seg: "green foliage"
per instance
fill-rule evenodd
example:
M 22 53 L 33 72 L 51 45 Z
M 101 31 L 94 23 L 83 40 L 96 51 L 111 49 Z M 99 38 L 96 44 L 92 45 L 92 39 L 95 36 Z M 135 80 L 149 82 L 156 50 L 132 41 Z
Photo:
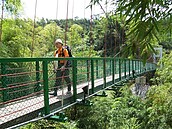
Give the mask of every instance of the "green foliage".
M 141 99 L 136 96 L 133 96 L 129 88 L 130 87 L 124 87 L 119 91 L 122 93 L 120 97 L 116 98 L 115 97 L 115 102 L 113 103 L 113 107 L 114 107 L 112 111 L 111 110 L 112 118 L 111 122 L 110 124 L 112 129 L 113 125 L 115 128 L 123 129 L 121 128 L 137 128 L 141 127 L 141 122 L 144 116 L 145 111 L 144 107 L 144 103 L 141 100 Z
M 3 25 L 2 32 L 3 30 L 2 37 L 2 42 L 1 46 L 3 43 L 4 48 L 1 48 L 7 50 L 6 53 L 7 54 L 0 53 L 0 56 L 3 57 L 25 57 L 29 56 L 30 46 L 32 39 L 31 41 L 31 36 L 32 22 L 30 20 L 26 20 L 16 19 L 15 20 L 11 19 L 6 19 L 3 21 Z
M 97 129 L 95 128 L 104 129 L 106 128 L 111 129 L 132 129 L 139 129 L 150 128 L 154 129 L 161 128 L 165 128 L 169 129 L 172 128 L 172 124 L 171 126 L 172 120 L 172 110 L 171 106 L 172 106 L 171 100 L 172 102 L 171 90 L 172 88 L 170 84 L 166 84 L 158 87 L 156 86 L 151 87 L 150 91 L 149 91 L 145 100 L 144 101 L 139 98 L 139 97 L 132 95 L 130 88 L 126 86 L 115 92 L 120 92 L 120 96 L 116 97 L 113 99 L 114 92 L 108 93 L 109 97 L 104 98 L 100 98 L 96 97 L 95 98 L 91 100 L 94 104 L 92 107 L 78 107 L 72 108 L 69 110 L 68 108 L 68 114 L 72 113 L 70 114 L 71 118 L 77 120 L 78 122 L 77 126 L 78 128 L 89 129 Z
M 94 21 L 95 23 L 93 33 L 94 38 L 95 50 L 100 51 L 101 51 L 101 56 L 105 56 L 106 53 L 106 56 L 111 56 L 111 57 L 115 55 L 120 51 L 120 48 L 125 41 L 126 33 L 125 29 L 122 22 L 119 18 L 118 16 L 111 14 L 113 15 L 106 15 L 108 16 L 107 18 L 101 17 L 101 18 Z
M 153 51 L 153 45 L 154 45 L 153 41 L 158 38 L 159 27 L 160 19 L 164 19 L 169 16 L 171 15 L 171 6 L 170 8 L 171 1 L 154 1 L 150 0 L 142 1 L 138 0 L 132 1 L 122 0 L 118 2 L 118 6 L 117 13 L 118 11 L 121 15 L 121 16 L 125 15 L 126 16 L 126 20 L 125 24 L 131 26 L 127 35 L 128 39 L 128 44 L 129 44 L 125 51 L 129 49 L 131 50 L 132 48 L 132 53 L 128 53 L 128 54 L 132 55 L 130 54 L 134 55 L 134 57 L 139 54 L 145 61 L 150 55 Z M 137 48 L 139 45 L 139 49 Z
M 0 57 L 8 57 L 8 47 L 6 45 L 2 44 L 0 46 Z
M 77 123 L 73 122 L 68 123 L 70 122 L 62 123 L 50 120 L 43 120 L 45 119 L 41 120 L 40 121 L 28 124 L 22 127 L 19 128 L 22 129 L 77 129 L 76 124 Z
M 159 36 L 159 44 L 162 45 L 163 48 L 169 51 L 170 50 L 172 49 L 172 44 L 171 46 L 172 42 L 172 25 L 171 27 L 172 23 L 172 15 L 171 15 L 165 19 L 161 20 L 160 22 L 159 29 L 160 27 L 160 32 L 158 38 Z
M 121 94 L 121 96 L 114 99 L 113 98 L 114 93 L 112 92 L 108 92 L 108 97 L 104 98 L 96 97 L 91 100 L 93 102 L 93 106 L 89 107 L 80 107 L 76 106 L 70 109 L 68 113 L 68 114 L 72 114 L 67 116 L 74 116 L 71 118 L 73 118 L 77 121 L 78 121 L 77 127 L 79 128 L 86 129 L 107 129 L 105 128 L 112 129 L 119 129 L 128 128 L 138 129 L 141 125 L 139 122 L 142 120 L 145 112 L 144 107 L 144 103 L 137 97 L 132 95 L 130 90 L 128 90 L 128 87 L 125 87 L 120 90 Z M 73 111 L 75 111 L 74 115 Z
M 141 0 L 143 1 L 137 0 L 133 1 L 123 0 L 117 1 L 119 0 L 112 0 L 108 2 L 114 5 L 114 9 L 115 15 L 120 16 L 120 18 L 123 24 L 123 30 L 125 31 L 124 36 L 126 33 L 126 38 L 123 38 L 123 42 L 124 40 L 127 45 L 124 48 L 122 52 L 123 56 L 126 57 L 130 56 L 131 57 L 137 58 L 141 58 L 145 61 L 151 56 L 154 51 L 153 47 L 158 45 L 158 41 L 164 37 L 164 33 L 159 34 L 157 33 L 160 33 L 160 29 L 166 31 L 168 31 L 171 27 L 171 23 L 170 22 L 168 29 L 167 26 L 163 28 L 160 22 L 170 18 L 169 22 L 170 21 L 171 21 L 171 15 L 172 9 L 170 5 L 172 4 L 172 1 L 168 0 L 164 1 L 163 0 L 159 1 L 153 0 L 155 1 L 149 0 Z M 96 4 L 100 5 L 100 6 L 103 11 L 101 4 L 99 3 L 103 1 L 101 0 L 90 0 L 90 5 Z M 168 34 L 171 40 L 171 28 Z M 109 18 L 106 13 L 106 17 L 108 21 L 111 21 L 107 18 Z M 116 8 L 117 5 L 117 10 Z
M 172 127 L 172 91 L 172 87 L 170 83 L 165 83 L 164 85 L 156 86 L 152 86 L 148 93 L 146 101 L 147 109 L 147 123 L 145 120 L 146 127 L 151 128 L 162 128 L 171 129 Z
M 29 19 L 5 19 L 3 23 L 2 43 L 0 49 L 2 49 L 2 51 L 0 54 L 1 57 L 30 57 L 32 54 L 32 57 L 53 57 L 53 54 L 56 48 L 54 46 L 54 42 L 56 38 L 61 38 L 65 43 L 64 38 L 65 28 L 62 28 L 56 25 L 55 22 L 51 21 L 51 22 L 47 20 L 45 25 L 42 20 L 39 24 L 39 22 L 35 25 L 34 32 L 33 34 L 33 21 Z M 94 46 L 88 44 L 89 40 L 89 37 L 83 33 L 86 33 L 82 26 L 81 26 L 77 24 L 72 24 L 67 33 L 67 41 L 66 41 L 71 48 L 72 50 L 73 55 L 79 57 L 88 57 L 97 56 L 100 54 L 94 50 Z M 43 26 L 39 26 L 42 25 L 43 24 Z
M 90 44 L 88 35 L 83 34 L 85 33 L 83 27 L 81 25 L 73 24 L 70 28 L 68 34 L 69 39 L 68 41 L 68 45 L 72 46 L 71 47 L 72 52 L 75 57 L 95 57 L 99 55 L 99 52 L 95 51 L 94 49 L 94 45 L 92 44 Z
M 155 1 L 149 0 L 143 1 L 137 0 L 128 2 L 127 0 L 122 0 L 118 2 L 118 7 L 117 12 L 118 10 L 120 14 L 123 14 L 128 17 L 126 23 L 127 24 L 134 21 L 135 23 L 133 27 L 134 27 L 132 32 L 136 32 L 137 36 L 136 37 L 141 40 L 141 41 L 145 39 L 145 37 L 152 35 L 156 35 L 154 28 L 158 31 L 159 31 L 159 29 L 157 25 L 158 21 L 158 20 L 163 19 L 171 14 L 171 10 L 172 11 L 170 7 L 171 3 L 171 1 Z M 145 26 L 141 26 L 146 24 L 148 23 L 149 26 L 145 28 Z M 140 29 L 142 30 L 139 30 Z
M 22 5 L 21 0 L 3 0 L 5 1 L 5 5 L 6 11 L 10 13 L 12 16 L 13 14 L 16 15 L 20 13 L 18 12 L 22 10 Z
M 160 62 L 158 64 L 159 68 L 158 66 L 156 73 L 157 77 L 156 75 L 156 80 L 157 80 L 161 81 L 159 82 L 163 84 L 164 83 L 172 83 L 172 76 L 171 72 L 172 66 L 172 51 L 170 54 L 166 54 L 166 56 L 164 53 L 162 60 L 160 60 Z M 160 67 L 162 63 L 163 67 Z
M 40 26 L 37 27 L 36 30 L 35 42 L 34 47 L 34 56 L 37 57 L 43 57 L 47 56 L 48 53 L 51 52 L 51 56 L 53 56 L 53 54 L 56 48 L 54 46 L 54 42 L 56 38 L 62 38 L 63 40 L 63 30 L 58 26 L 54 23 L 49 23 L 51 24 L 46 24 L 43 28 Z

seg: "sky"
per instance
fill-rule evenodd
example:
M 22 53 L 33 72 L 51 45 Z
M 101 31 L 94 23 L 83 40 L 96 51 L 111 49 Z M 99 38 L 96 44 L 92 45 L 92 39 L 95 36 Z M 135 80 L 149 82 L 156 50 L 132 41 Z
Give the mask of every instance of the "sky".
M 52 19 L 66 19 L 67 9 L 67 0 L 37 0 L 36 17 L 40 19 L 43 17 L 45 18 Z M 90 18 L 91 14 L 90 8 L 85 9 L 89 4 L 90 0 L 69 0 L 68 17 L 69 18 L 75 18 L 76 16 L 80 18 Z M 32 19 L 34 18 L 35 12 L 35 6 L 36 0 L 21 0 L 23 4 L 24 10 L 24 17 L 28 17 Z M 93 9 L 93 14 L 98 14 L 103 12 L 100 8 L 100 6 L 94 6 Z M 57 11 L 57 16 L 56 13 L 56 9 Z M 58 1 L 58 5 L 57 3 Z

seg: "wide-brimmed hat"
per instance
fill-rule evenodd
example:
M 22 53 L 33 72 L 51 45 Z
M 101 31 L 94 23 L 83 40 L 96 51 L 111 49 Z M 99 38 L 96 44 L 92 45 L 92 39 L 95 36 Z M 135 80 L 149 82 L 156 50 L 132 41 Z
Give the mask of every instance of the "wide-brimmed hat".
M 61 43 L 63 46 L 63 43 L 61 39 L 56 39 L 55 43 Z

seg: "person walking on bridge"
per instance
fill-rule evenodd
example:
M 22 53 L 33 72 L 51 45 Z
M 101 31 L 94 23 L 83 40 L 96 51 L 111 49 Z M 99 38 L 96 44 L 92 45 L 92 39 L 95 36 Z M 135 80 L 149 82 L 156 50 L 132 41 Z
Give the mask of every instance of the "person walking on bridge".
M 62 84 L 63 86 L 62 81 L 63 78 L 66 82 L 68 87 L 68 90 L 66 94 L 72 95 L 71 94 L 71 80 L 69 76 L 69 69 L 67 65 L 67 60 L 60 60 L 59 59 L 58 64 L 57 68 L 54 62 L 54 71 L 56 74 L 56 79 L 54 87 L 54 92 L 49 94 L 56 96 L 57 96 L 57 91 Z M 68 50 L 63 47 L 63 43 L 61 39 L 57 39 L 54 43 L 57 49 L 54 53 L 54 57 L 61 57 L 66 58 L 64 57 L 69 57 L 69 55 Z

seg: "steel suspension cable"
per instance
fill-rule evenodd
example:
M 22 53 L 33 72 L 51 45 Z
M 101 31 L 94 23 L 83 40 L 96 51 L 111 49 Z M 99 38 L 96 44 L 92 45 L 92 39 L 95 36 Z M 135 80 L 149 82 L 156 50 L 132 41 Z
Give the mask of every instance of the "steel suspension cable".
M 122 26 L 121 27 L 122 31 L 122 35 L 121 44 L 119 48 L 120 48 L 120 52 L 122 49 L 122 47 L 124 43 L 124 20 L 123 19 L 125 18 L 122 18 Z M 121 53 L 118 55 L 121 56 Z
M 74 40 L 73 41 L 74 34 L 73 36 L 73 32 L 72 29 L 70 34 L 71 36 L 70 49 L 72 49 L 72 44 Z M 72 23 L 73 25 L 73 20 L 74 8 L 74 0 L 73 0 L 72 11 Z
M 1 14 L 1 18 L 0 31 L 0 46 L 2 43 L 2 29 L 3 19 L 4 7 L 4 0 L 2 0 L 2 3 L 1 12 L 2 10 Z
M 84 20 L 85 18 L 85 0 L 84 1 Z
M 107 53 L 106 54 L 107 44 L 107 29 L 108 23 L 107 10 L 107 0 L 106 1 L 106 12 L 105 13 L 107 21 L 105 28 L 104 42 L 104 57 L 106 57 Z
M 85 35 L 85 31 L 84 30 L 85 30 L 83 26 L 83 32 L 82 38 L 82 42 L 85 43 L 85 39 L 84 41 Z M 84 1 L 84 21 L 85 19 L 85 0 Z M 82 51 L 84 51 L 84 48 L 82 48 Z M 84 57 L 84 52 L 83 55 Z
M 107 3 L 106 5 L 106 12 L 105 13 L 107 21 L 105 24 L 105 28 L 104 41 L 104 57 L 105 59 L 103 61 L 104 68 L 103 72 L 104 76 L 104 82 L 103 89 L 106 88 L 106 55 L 107 41 L 107 26 L 108 22 L 107 11 Z M 106 0 L 106 4 L 107 2 L 107 0 Z M 104 92 L 104 91 L 103 90 L 103 92 Z
M 69 0 L 67 0 L 67 6 L 66 19 L 65 32 L 65 40 L 64 38 L 65 42 L 65 46 L 66 45 L 67 37 L 68 25 L 68 16 L 69 4 Z
M 58 0 L 57 1 L 56 8 L 56 10 L 55 21 L 56 19 L 55 23 L 55 27 L 54 38 L 54 42 L 56 40 L 57 28 L 57 23 L 56 23 L 58 16 Z
M 30 49 L 32 49 L 31 53 L 31 57 L 33 57 L 34 48 L 35 38 L 35 25 L 36 19 L 35 21 L 36 17 L 37 5 L 37 0 L 35 0 L 35 6 L 34 19 L 33 26 L 33 30 L 32 43 L 32 48 Z
M 117 12 L 116 10 L 114 15 L 116 16 L 115 19 L 116 17 L 115 23 L 115 27 L 116 33 L 115 34 L 115 38 L 114 51 L 114 56 L 115 58 L 118 54 L 117 51 L 116 47 L 117 49 L 117 39 L 118 35 L 117 22 L 118 18 L 117 20 Z M 115 3 L 115 4 L 117 8 L 117 3 Z
M 74 8 L 74 0 L 73 0 L 72 9 L 72 20 L 73 20 Z
M 61 100 L 62 112 L 64 108 L 64 89 L 65 85 L 64 80 L 65 75 L 64 74 L 65 71 L 63 71 L 62 76 L 62 102 Z M 67 36 L 67 34 L 68 28 L 67 30 L 68 26 L 68 12 L 69 4 L 69 0 L 67 0 L 67 6 L 66 19 L 65 33 L 65 40 L 64 38 L 65 44 L 66 47 Z
M 89 59 L 91 57 L 91 53 L 92 53 L 92 46 L 93 46 L 93 33 L 92 33 L 92 24 L 93 24 L 93 8 L 91 4 L 90 9 L 91 9 L 91 16 L 90 16 L 90 32 L 89 35 L 90 35 L 90 50 L 89 50 Z M 91 76 L 90 76 L 90 65 L 91 65 L 91 61 L 89 60 L 87 61 L 87 64 L 88 66 L 87 67 L 88 70 L 87 71 L 88 73 L 87 75 L 88 75 L 87 80 L 88 81 L 88 95 L 89 95 L 89 84 L 90 84 L 90 81 L 91 79 L 90 78 Z M 84 13 L 85 13 L 85 12 Z M 84 14 L 85 15 L 85 14 Z
M 90 22 L 90 47 L 89 58 L 91 53 L 93 41 L 93 37 L 92 34 L 93 36 L 92 30 L 92 26 L 93 22 L 92 24 L 93 20 L 93 13 L 92 4 L 91 7 L 91 14 L 90 19 L 91 17 Z
M 115 28 L 116 32 L 115 39 L 114 52 L 114 58 L 116 55 L 116 45 L 118 32 L 117 29 L 117 17 L 115 23 Z

